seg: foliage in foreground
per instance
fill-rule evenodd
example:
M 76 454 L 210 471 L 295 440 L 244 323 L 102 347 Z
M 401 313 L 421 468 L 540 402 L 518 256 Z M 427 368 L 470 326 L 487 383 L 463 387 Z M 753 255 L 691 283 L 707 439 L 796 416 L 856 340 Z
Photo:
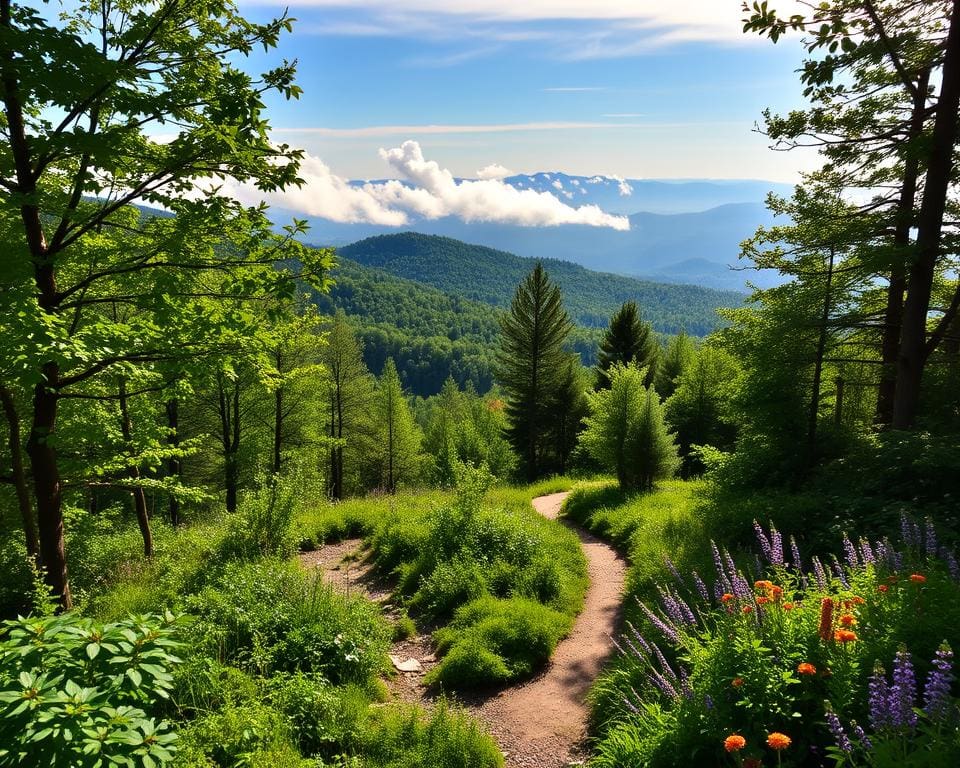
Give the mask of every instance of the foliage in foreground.
M 98 768 L 102 766 L 143 766 L 147 768 L 171 760 L 178 740 L 169 723 L 149 714 L 159 700 L 166 699 L 172 686 L 171 668 L 178 663 L 173 614 L 134 617 L 122 622 L 103 624 L 69 613 L 54 617 L 30 617 L 4 622 L 0 636 L 0 766 L 39 765 L 67 768 Z
M 595 766 L 642 765 L 739 764 L 916 766 L 955 765 L 960 757 L 960 731 L 951 650 L 960 640 L 960 573 L 953 552 L 938 542 L 931 522 L 923 530 L 905 517 L 902 544 L 895 548 L 888 536 L 879 540 L 842 541 L 845 562 L 803 561 L 792 539 L 788 544 L 779 532 L 756 529 L 765 564 L 757 558 L 748 568 L 739 567 L 725 549 L 713 546 L 715 581 L 711 586 L 696 572 L 685 578 L 673 567 L 673 583 L 659 586 L 659 608 L 640 605 L 644 630 L 631 625 L 620 641 L 622 661 L 599 682 L 593 693 L 603 731 Z

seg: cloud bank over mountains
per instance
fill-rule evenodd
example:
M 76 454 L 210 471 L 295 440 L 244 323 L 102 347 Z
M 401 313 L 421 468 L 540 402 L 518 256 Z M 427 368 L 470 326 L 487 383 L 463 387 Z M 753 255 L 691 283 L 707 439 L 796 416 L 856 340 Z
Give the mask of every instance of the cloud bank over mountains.
M 627 216 L 609 214 L 596 205 L 571 206 L 550 192 L 516 188 L 502 181 L 511 172 L 496 163 L 478 171 L 478 179 L 458 179 L 435 161 L 426 159 L 418 142 L 409 140 L 394 148 L 380 150 L 380 156 L 399 179 L 355 184 L 335 174 L 320 158 L 306 154 L 300 166 L 302 186 L 266 195 L 247 185 L 236 185 L 229 191 L 242 202 L 252 204 L 264 200 L 272 206 L 345 224 L 372 224 L 395 227 L 408 226 L 413 218 L 432 220 L 452 216 L 467 222 L 485 222 L 531 227 L 544 227 L 575 224 L 625 231 L 631 229 Z

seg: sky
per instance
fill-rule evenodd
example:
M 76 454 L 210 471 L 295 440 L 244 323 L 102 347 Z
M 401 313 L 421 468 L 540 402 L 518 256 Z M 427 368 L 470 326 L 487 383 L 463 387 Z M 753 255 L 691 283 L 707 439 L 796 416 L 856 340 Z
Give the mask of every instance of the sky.
M 796 40 L 772 42 L 742 33 L 740 0 L 237 0 L 244 15 L 260 21 L 288 11 L 297 21 L 275 52 L 254 55 L 247 66 L 260 70 L 284 58 L 298 60 L 298 84 L 305 90 L 299 101 L 270 100 L 268 112 L 276 139 L 306 149 L 315 172 L 342 180 L 396 178 L 399 157 L 416 154 L 408 142 L 414 142 L 423 162 L 457 177 L 477 178 L 483 168 L 488 176 L 546 171 L 639 178 L 745 178 L 792 182 L 815 162 L 811 156 L 769 150 L 767 140 L 753 129 L 767 106 L 779 112 L 803 105 L 797 75 L 803 52 Z

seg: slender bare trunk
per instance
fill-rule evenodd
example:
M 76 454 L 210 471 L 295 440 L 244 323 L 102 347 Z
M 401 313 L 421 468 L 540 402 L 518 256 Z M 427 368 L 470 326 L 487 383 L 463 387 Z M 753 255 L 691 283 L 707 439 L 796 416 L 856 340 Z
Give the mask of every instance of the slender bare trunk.
M 131 491 L 136 517 L 143 541 L 144 549 L 144 555 L 149 558 L 153 556 L 154 552 L 153 540 L 145 494 L 142 487 L 133 487 Z M 125 379 L 119 378 L 119 404 L 121 420 L 121 430 L 128 454 L 132 457 L 134 453 L 134 447 L 132 437 L 132 424 L 129 412 Z M 140 479 L 139 467 L 132 463 L 128 469 L 128 477 L 135 482 Z
M 14 487 L 21 516 L 26 546 L 29 556 L 36 561 L 39 557 L 40 549 L 36 525 L 23 462 L 23 451 L 20 430 L 20 421 L 13 395 L 7 387 L 0 385 L 0 398 L 9 429 L 9 446 L 11 457 L 12 482 Z

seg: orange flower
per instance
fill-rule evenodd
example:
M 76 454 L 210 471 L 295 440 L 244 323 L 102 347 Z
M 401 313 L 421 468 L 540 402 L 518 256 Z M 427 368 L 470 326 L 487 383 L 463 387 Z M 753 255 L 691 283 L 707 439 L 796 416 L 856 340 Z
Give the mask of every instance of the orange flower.
M 744 683 L 744 679 L 741 677 L 737 677 L 733 679 L 731 685 L 736 688 L 741 687 Z
M 885 584 L 882 584 L 878 586 L 878 591 L 882 593 L 887 593 L 889 590 L 889 586 Z
M 914 583 L 921 584 L 926 582 L 926 577 L 921 574 L 911 574 L 910 581 Z
M 789 611 L 793 610 L 795 606 L 794 603 L 790 602 L 785 602 L 782 607 L 785 611 Z
M 764 596 L 757 596 L 756 599 L 756 603 L 760 605 L 764 605 L 771 602 L 771 598 Z
M 767 741 L 768 746 L 777 751 L 785 749 L 791 745 L 792 741 L 790 737 L 782 733 L 776 732 L 768 734 Z
M 823 598 L 821 602 L 821 608 L 818 632 L 821 639 L 825 641 L 830 641 L 833 623 L 833 601 L 829 598 Z
M 770 591 L 771 594 L 774 599 L 780 599 L 783 594 L 783 589 L 778 586 L 773 586 Z
M 727 603 L 735 599 L 734 595 L 729 593 L 724 593 L 721 598 L 722 603 Z
M 854 626 L 857 622 L 856 618 L 852 615 L 848 614 L 845 614 L 840 617 L 839 621 L 841 625 L 845 627 L 849 627 Z
M 852 598 L 852 602 L 856 605 L 862 605 L 866 603 L 865 599 L 859 596 L 855 596 Z
M 767 591 L 772 590 L 774 586 L 772 582 L 768 580 L 760 580 L 755 582 L 754 587 L 759 590 L 762 589 Z
M 807 662 L 799 663 L 797 670 L 799 674 L 804 675 L 815 675 L 817 671 L 815 666 L 812 664 Z
M 742 607 L 742 613 L 747 614 L 749 614 L 753 612 L 753 606 L 747 605 Z
M 742 736 L 738 734 L 731 734 L 724 739 L 724 747 L 727 752 L 730 753 L 736 752 L 742 749 L 746 746 L 746 739 Z
M 858 640 L 858 636 L 854 631 L 842 629 L 835 632 L 834 639 L 841 643 L 846 643 Z

